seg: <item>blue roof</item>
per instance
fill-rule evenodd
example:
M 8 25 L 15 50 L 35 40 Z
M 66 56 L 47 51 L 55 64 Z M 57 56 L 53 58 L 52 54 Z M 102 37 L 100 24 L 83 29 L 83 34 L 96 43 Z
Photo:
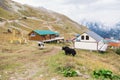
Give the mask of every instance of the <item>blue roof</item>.
M 102 40 L 103 40 L 103 38 L 94 32 L 92 31 L 87 31 L 86 33 L 93 38 L 98 42 Z
M 35 30 L 33 31 L 40 35 L 46 35 L 51 34 L 52 35 L 53 34 L 58 35 L 59 33 L 49 30 Z

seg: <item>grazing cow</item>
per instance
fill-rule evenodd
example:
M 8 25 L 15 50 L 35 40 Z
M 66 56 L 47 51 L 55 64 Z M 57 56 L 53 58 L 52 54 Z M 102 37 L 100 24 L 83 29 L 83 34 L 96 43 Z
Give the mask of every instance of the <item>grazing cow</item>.
M 64 50 L 66 55 L 71 55 L 71 53 L 74 57 L 76 55 L 76 51 L 75 50 L 70 48 L 66 46 L 67 47 L 62 47 L 62 50 Z

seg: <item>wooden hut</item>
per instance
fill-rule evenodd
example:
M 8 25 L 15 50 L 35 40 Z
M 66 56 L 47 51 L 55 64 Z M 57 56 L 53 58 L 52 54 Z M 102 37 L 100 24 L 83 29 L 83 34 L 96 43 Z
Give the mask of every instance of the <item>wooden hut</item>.
M 50 30 L 33 30 L 33 31 L 29 33 L 29 40 L 42 41 L 52 39 L 58 37 L 60 35 L 58 33 Z

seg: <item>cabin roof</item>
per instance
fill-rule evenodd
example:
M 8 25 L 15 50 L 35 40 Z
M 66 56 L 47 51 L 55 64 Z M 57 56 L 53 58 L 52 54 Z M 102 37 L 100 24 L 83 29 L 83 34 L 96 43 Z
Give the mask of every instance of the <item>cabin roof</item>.
M 98 42 L 102 40 L 103 40 L 103 38 L 94 32 L 92 31 L 86 31 L 88 32 L 84 32 L 86 33 L 93 38 Z
M 59 33 L 49 30 L 35 30 L 33 31 L 40 35 L 46 35 L 51 34 L 52 35 L 53 34 L 58 35 Z

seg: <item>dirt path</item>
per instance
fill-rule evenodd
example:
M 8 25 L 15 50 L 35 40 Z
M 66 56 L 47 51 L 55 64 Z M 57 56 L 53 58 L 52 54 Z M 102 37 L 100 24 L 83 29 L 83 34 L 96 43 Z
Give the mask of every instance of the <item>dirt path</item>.
M 38 44 L 34 44 L 27 46 L 23 47 L 19 50 L 13 53 L 22 53 L 20 54 L 25 53 L 39 52 L 42 54 L 40 55 L 47 55 L 51 56 L 53 54 L 57 54 L 61 49 L 62 48 L 58 46 L 54 46 L 48 45 L 50 46 L 46 45 L 45 48 L 40 48 L 36 45 Z
M 61 48 L 56 46 L 54 47 L 53 47 L 51 51 L 45 52 L 44 55 L 49 55 L 50 56 L 54 54 L 57 54 L 61 49 Z
M 24 69 L 25 69 L 22 73 L 18 73 L 17 69 L 16 71 L 11 77 L 10 75 L 10 79 L 8 80 L 15 80 L 13 79 L 18 80 L 35 80 L 32 78 L 40 72 L 43 71 L 43 70 L 48 68 L 48 67 L 44 65 L 48 64 L 46 62 L 46 58 L 47 58 L 56 54 L 59 53 L 60 49 L 61 51 L 61 48 L 57 46 L 53 46 L 49 45 L 49 47 L 47 46 L 42 50 L 34 44 L 30 45 L 32 46 L 27 46 L 23 47 L 19 50 L 15 52 L 15 54 L 19 54 L 23 55 L 19 57 L 26 56 L 24 57 L 28 56 L 29 57 L 22 60 L 19 60 L 20 62 L 23 61 L 23 63 L 26 65 L 20 66 Z M 45 74 L 41 74 L 40 76 L 43 75 Z M 45 49 L 50 48 L 47 50 Z M 44 52 L 41 52 L 42 51 Z M 36 52 L 38 53 L 35 53 Z
M 5 25 L 7 23 L 5 22 L 0 22 L 0 27 Z

